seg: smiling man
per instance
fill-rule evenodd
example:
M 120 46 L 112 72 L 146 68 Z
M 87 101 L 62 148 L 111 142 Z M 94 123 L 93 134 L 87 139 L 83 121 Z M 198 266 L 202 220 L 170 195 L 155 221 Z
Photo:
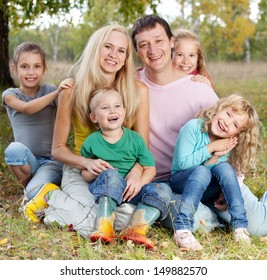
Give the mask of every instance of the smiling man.
M 149 88 L 150 94 L 150 149 L 156 160 L 157 174 L 157 179 L 164 179 L 168 180 L 171 172 L 171 165 L 175 143 L 181 126 L 196 115 L 201 110 L 210 107 L 215 104 L 218 99 L 217 95 L 210 86 L 204 83 L 195 82 L 191 80 L 192 75 L 187 75 L 182 71 L 173 66 L 171 56 L 173 45 L 173 35 L 167 22 L 156 15 L 148 15 L 137 20 L 132 29 L 132 40 L 138 55 L 144 64 L 144 68 L 139 73 L 141 81 L 145 83 Z

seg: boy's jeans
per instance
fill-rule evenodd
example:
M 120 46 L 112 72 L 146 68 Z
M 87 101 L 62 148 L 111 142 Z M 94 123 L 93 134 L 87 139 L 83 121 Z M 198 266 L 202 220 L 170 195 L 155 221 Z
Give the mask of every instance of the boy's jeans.
M 126 187 L 126 181 L 117 171 L 112 169 L 107 169 L 109 170 L 102 171 L 98 176 L 93 182 L 89 184 L 89 189 L 91 193 L 95 196 L 96 203 L 101 196 L 108 196 L 115 200 L 118 206 L 122 203 L 123 195 L 124 191 Z M 161 213 L 161 220 L 167 217 L 168 211 L 168 207 L 170 203 L 172 192 L 170 188 L 167 184 L 161 183 L 151 183 L 143 186 L 140 191 L 129 203 L 136 205 L 140 202 L 144 202 L 143 203 L 159 209 Z
M 27 199 L 32 199 L 38 192 L 44 184 L 49 183 L 53 183 L 60 186 L 62 175 L 62 169 L 63 165 L 59 162 L 48 157 L 35 157 L 31 151 L 27 147 L 21 143 L 17 142 L 13 142 L 5 149 L 5 160 L 8 165 L 22 166 L 29 163 L 32 176 L 32 178 L 27 185 L 25 192 Z
M 212 203 L 218 196 L 222 190 L 229 208 L 229 212 L 231 216 L 230 224 L 233 229 L 240 228 L 247 228 L 248 224 L 244 204 L 236 174 L 234 170 L 229 163 L 223 162 L 210 169 L 204 166 L 196 166 L 183 171 L 179 171 L 173 174 L 170 179 L 170 186 L 174 192 L 182 194 L 182 200 L 177 214 L 177 218 L 174 222 L 174 226 L 176 230 L 185 229 L 193 231 L 194 224 L 194 215 L 199 206 L 200 200 L 205 203 Z

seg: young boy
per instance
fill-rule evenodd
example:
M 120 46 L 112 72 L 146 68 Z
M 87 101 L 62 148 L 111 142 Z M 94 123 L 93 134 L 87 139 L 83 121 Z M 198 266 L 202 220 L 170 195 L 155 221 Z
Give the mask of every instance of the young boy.
M 122 126 L 125 118 L 126 110 L 124 107 L 121 95 L 117 91 L 113 89 L 106 88 L 95 92 L 90 102 L 90 120 L 98 126 L 99 130 L 87 137 L 82 146 L 81 153 L 84 157 L 95 159 L 99 159 L 98 164 L 98 168 L 94 170 L 82 170 L 82 177 L 89 182 L 89 189 L 95 197 L 95 201 L 99 204 L 99 212 L 98 229 L 91 234 L 90 238 L 93 242 L 99 239 L 105 243 L 109 243 L 113 241 L 115 237 L 113 226 L 116 206 L 126 201 L 136 205 L 136 209 L 131 219 L 129 228 L 119 236 L 123 240 L 131 240 L 138 244 L 144 244 L 147 249 L 153 249 L 154 246 L 151 240 L 145 236 L 149 228 L 159 217 L 164 218 L 167 216 L 168 207 L 171 197 L 171 191 L 168 185 L 161 183 L 162 184 L 151 183 L 155 176 L 156 172 L 154 159 L 147 147 L 142 137 L 137 133 Z M 132 194 L 128 190 L 130 186 L 127 181 L 127 175 L 136 163 L 139 163 L 143 169 L 140 185 Z

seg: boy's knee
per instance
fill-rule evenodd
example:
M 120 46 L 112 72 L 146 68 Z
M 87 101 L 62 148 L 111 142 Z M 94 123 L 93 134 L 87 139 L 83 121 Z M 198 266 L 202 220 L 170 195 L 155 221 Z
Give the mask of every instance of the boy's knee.
M 117 170 L 113 169 L 108 169 L 103 171 L 102 170 L 101 174 L 108 177 L 118 176 L 119 174 L 119 172 Z

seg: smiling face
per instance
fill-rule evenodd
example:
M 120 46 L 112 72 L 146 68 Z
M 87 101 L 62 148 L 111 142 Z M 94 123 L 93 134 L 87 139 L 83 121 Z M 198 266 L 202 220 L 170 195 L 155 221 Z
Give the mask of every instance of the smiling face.
M 210 130 L 211 135 L 215 137 L 216 138 L 229 138 L 235 136 L 236 136 L 246 127 L 248 120 L 248 116 L 244 114 L 238 114 L 231 109 L 231 107 L 226 107 L 215 115 L 212 120 Z
M 173 63 L 175 67 L 181 70 L 187 74 L 191 73 L 197 69 L 198 59 L 198 49 L 197 45 L 193 39 L 187 38 L 183 38 L 185 39 L 179 39 L 179 40 L 173 53 Z
M 118 129 L 120 129 L 124 121 L 126 111 L 123 105 L 122 99 L 119 93 L 110 89 L 109 91 L 101 92 L 95 95 L 91 101 L 90 107 L 92 112 L 90 114 L 90 118 L 92 122 L 98 125 L 102 132 L 111 131 Z
M 122 33 L 118 31 L 112 31 L 103 46 L 100 52 L 100 65 L 102 69 L 105 73 L 110 74 L 115 77 L 116 73 L 122 68 L 125 62 L 127 54 L 128 46 L 129 48 L 128 43 L 126 36 Z
M 146 68 L 158 72 L 171 64 L 171 53 L 173 45 L 173 38 L 169 39 L 166 33 L 164 28 L 160 24 L 156 24 L 154 28 L 146 30 L 137 34 L 135 38 L 136 42 L 137 51 L 138 55 L 144 64 Z
M 20 83 L 20 87 L 23 92 L 25 91 L 26 92 L 30 89 L 34 89 L 38 88 L 41 81 L 44 73 L 45 71 L 45 64 L 44 66 L 43 60 L 40 54 L 39 53 L 27 52 L 22 52 L 19 56 L 18 60 L 16 64 L 17 65 L 12 65 L 12 67 L 15 72 L 16 73 Z

